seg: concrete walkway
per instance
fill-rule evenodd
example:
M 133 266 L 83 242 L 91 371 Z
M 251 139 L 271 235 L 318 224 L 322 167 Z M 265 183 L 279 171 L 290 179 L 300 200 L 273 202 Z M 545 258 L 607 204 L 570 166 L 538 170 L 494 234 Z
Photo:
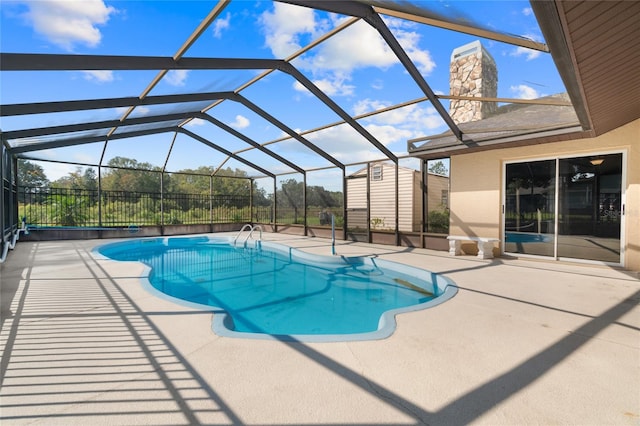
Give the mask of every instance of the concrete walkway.
M 304 343 L 217 337 L 211 330 L 212 314 L 180 306 L 151 295 L 141 287 L 139 279 L 144 269 L 138 264 L 94 259 L 91 248 L 110 241 L 92 241 L 20 242 L 0 270 L 2 308 L 0 418 L 2 426 L 18 424 L 55 425 L 195 425 L 199 424 L 298 425 L 449 425 L 476 424 L 499 425 L 550 424 L 601 425 L 640 425 L 640 282 L 635 274 L 608 268 L 506 259 L 480 260 L 470 256 L 450 257 L 444 252 L 354 243 L 338 243 L 338 255 L 374 255 L 440 272 L 455 281 L 461 289 L 455 298 L 435 308 L 399 315 L 397 332 L 385 340 L 330 343 Z M 278 241 L 316 253 L 330 254 L 329 240 L 265 233 L 264 240 Z

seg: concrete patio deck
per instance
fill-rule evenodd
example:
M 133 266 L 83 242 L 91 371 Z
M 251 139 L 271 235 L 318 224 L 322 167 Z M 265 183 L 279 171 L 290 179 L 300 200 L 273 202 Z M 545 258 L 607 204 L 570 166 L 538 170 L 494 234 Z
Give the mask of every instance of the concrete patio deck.
M 552 424 L 599 425 L 640 425 L 640 283 L 637 274 L 601 267 L 499 258 L 485 261 L 470 256 L 452 257 L 443 252 L 338 241 L 336 252 L 341 255 L 371 255 L 418 266 L 446 275 L 461 288 L 452 300 L 431 309 L 399 315 L 396 333 L 384 340 L 329 343 L 304 343 L 219 337 L 211 331 L 212 314 L 177 305 L 153 296 L 140 287 L 141 265 L 95 259 L 90 249 L 109 240 L 82 241 L 20 242 L 0 270 L 2 305 L 0 419 L 1 425 L 238 424 L 261 425 L 307 424 L 322 425 L 488 424 L 495 425 Z M 265 233 L 264 240 L 280 242 L 316 253 L 330 254 L 330 240 Z

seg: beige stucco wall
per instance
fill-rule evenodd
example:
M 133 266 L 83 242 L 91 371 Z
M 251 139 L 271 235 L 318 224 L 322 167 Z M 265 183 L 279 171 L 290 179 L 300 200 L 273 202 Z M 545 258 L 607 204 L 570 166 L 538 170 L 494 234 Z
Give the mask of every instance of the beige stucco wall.
M 640 271 L 640 119 L 595 138 L 481 152 L 452 156 L 450 170 L 451 187 L 450 202 L 451 211 L 450 220 L 450 235 L 469 235 L 499 238 L 501 232 L 502 175 L 504 162 L 534 158 L 573 155 L 587 155 L 620 150 L 626 152 L 625 225 L 624 239 L 625 243 L 624 266 L 629 270 Z

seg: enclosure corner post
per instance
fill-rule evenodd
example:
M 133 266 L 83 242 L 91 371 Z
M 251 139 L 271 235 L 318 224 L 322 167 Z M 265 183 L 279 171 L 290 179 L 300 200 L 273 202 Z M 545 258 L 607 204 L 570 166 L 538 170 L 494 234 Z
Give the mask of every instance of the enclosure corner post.
M 213 223 L 213 177 L 210 173 L 209 178 L 209 213 L 210 229 L 212 233 L 213 231 L 214 226 Z
M 308 229 L 307 212 L 308 214 L 307 207 L 307 177 L 306 173 L 303 173 L 303 189 L 302 187 L 303 195 L 302 193 L 303 199 L 303 209 L 304 213 L 303 218 L 303 226 L 304 230 L 303 234 L 304 236 L 308 236 Z
M 164 235 L 164 197 L 164 172 L 160 172 L 160 230 L 161 230 L 159 234 Z
M 277 224 L 277 183 L 275 175 L 273 178 L 274 187 L 273 191 L 274 197 L 273 195 L 272 215 L 272 225 L 274 232 L 278 233 Z
M 102 166 L 98 165 L 98 185 L 97 189 L 98 193 L 97 192 L 98 200 L 98 227 L 101 228 L 103 227 L 102 212 L 102 186 L 101 171 L 101 167 Z
M 343 196 L 342 204 L 343 208 L 343 228 L 342 237 L 343 241 L 347 241 L 347 229 L 348 225 L 347 208 L 347 188 L 346 173 L 346 169 L 343 165 L 342 170 Z
M 254 180 L 256 180 L 252 178 L 249 178 L 249 222 L 253 224 L 254 222 L 254 215 L 253 196 Z

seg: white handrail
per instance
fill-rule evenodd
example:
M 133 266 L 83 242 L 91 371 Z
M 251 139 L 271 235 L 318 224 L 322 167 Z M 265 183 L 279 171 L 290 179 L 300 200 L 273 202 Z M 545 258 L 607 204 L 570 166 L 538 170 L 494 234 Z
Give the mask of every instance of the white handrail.
M 259 238 L 257 241 L 256 245 L 259 245 L 259 243 L 262 239 L 262 233 L 263 231 L 261 225 L 257 225 L 253 226 L 250 224 L 245 224 L 234 238 L 233 243 L 235 245 L 242 232 L 247 229 L 249 229 L 249 232 L 243 241 L 243 246 L 246 247 L 247 245 L 248 240 L 253 237 L 253 233 L 257 228 L 259 231 Z
M 249 234 L 245 240 L 245 244 L 246 244 L 247 240 L 252 237 L 254 231 L 257 229 L 259 230 L 259 237 L 258 241 L 261 241 L 262 239 L 262 233 L 263 231 L 261 225 L 256 225 L 252 227 L 250 232 L 249 233 Z
M 243 245 L 246 249 L 248 240 L 253 237 L 253 232 L 257 229 L 259 229 L 260 233 L 260 237 L 259 238 L 256 242 L 256 246 L 259 246 L 260 242 L 262 238 L 262 227 L 259 225 L 254 225 L 256 226 L 252 226 L 250 231 L 243 243 Z
M 249 229 L 251 230 L 253 228 L 251 224 L 245 224 L 236 235 L 233 240 L 233 242 L 234 246 L 237 240 L 241 234 L 245 229 Z

